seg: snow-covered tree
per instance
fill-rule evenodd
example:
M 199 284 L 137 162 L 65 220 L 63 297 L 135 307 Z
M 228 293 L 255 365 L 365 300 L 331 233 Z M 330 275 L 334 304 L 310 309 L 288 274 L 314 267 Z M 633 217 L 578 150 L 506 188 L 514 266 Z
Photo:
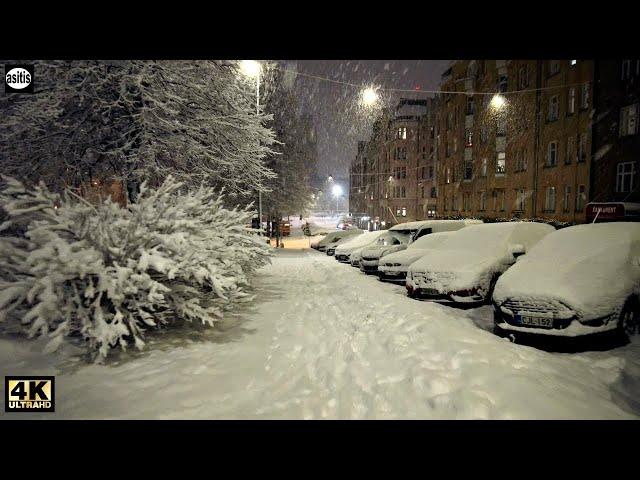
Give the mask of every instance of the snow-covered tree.
M 156 185 L 170 174 L 190 185 L 205 184 L 225 188 L 229 194 L 250 195 L 275 176 L 264 164 L 274 142 L 273 132 L 265 125 L 270 119 L 269 115 L 255 114 L 255 97 L 238 71 L 236 62 L 212 61 L 37 61 L 35 65 L 36 78 L 34 95 L 7 95 L 0 98 L 0 162 L 3 172 L 32 183 L 43 180 L 54 186 L 76 186 L 100 177 L 120 178 L 129 184 L 136 184 L 144 180 Z
M 138 348 L 144 347 L 144 332 L 182 319 L 211 325 L 236 303 L 250 299 L 248 289 L 252 272 L 268 261 L 268 248 L 253 231 L 245 227 L 252 215 L 251 207 L 228 210 L 223 205 L 223 197 L 210 187 L 179 191 L 185 186 L 170 177 L 156 189 L 149 189 L 143 183 L 138 201 L 125 209 L 109 200 L 97 205 L 92 205 L 68 192 L 61 195 L 50 191 L 42 183 L 31 189 L 14 179 L 3 176 L 0 194 L 0 326 L 3 330 L 25 332 L 30 336 L 45 335 L 51 338 L 48 349 L 55 350 L 65 339 L 82 338 L 87 348 L 101 359 L 107 356 L 112 347 L 124 347 L 132 343 Z
M 310 179 L 317 161 L 317 147 L 315 130 L 311 117 L 300 112 L 299 104 L 293 89 L 293 80 L 289 77 L 288 72 L 275 68 L 266 82 L 270 87 L 266 95 L 265 111 L 274 119 L 269 124 L 273 129 L 279 143 L 273 147 L 277 154 L 269 158 L 267 164 L 278 175 L 266 183 L 270 191 L 263 198 L 263 210 L 273 216 L 301 213 L 310 205 L 312 191 Z

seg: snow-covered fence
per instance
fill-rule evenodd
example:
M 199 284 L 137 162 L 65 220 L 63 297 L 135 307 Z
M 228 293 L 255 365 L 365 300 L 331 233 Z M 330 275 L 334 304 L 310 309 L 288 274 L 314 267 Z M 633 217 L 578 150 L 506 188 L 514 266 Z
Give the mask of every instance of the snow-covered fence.
M 50 191 L 42 183 L 31 190 L 15 179 L 3 177 L 0 187 L 0 326 L 1 330 L 51 337 L 47 349 L 54 350 L 68 339 L 83 340 L 87 348 L 99 360 L 107 356 L 112 347 L 124 348 L 132 343 L 139 349 L 144 348 L 144 332 L 183 319 L 210 325 L 222 318 L 223 313 L 239 301 L 247 301 L 251 272 L 268 262 L 269 249 L 252 230 L 244 226 L 250 223 L 252 213 L 250 209 L 224 209 L 222 195 L 208 187 L 181 192 L 182 185 L 170 177 L 155 191 L 143 185 L 138 202 L 125 208 L 108 200 L 95 206 L 69 192 L 60 195 Z

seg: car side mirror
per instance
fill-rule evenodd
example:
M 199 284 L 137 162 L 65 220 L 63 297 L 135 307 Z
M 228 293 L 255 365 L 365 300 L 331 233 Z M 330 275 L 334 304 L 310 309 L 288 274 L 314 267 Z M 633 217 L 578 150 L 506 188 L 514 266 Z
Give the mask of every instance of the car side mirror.
M 514 256 L 513 257 L 517 258 L 520 256 L 525 254 L 525 249 L 524 245 L 520 244 L 512 244 L 509 249 L 510 253 Z

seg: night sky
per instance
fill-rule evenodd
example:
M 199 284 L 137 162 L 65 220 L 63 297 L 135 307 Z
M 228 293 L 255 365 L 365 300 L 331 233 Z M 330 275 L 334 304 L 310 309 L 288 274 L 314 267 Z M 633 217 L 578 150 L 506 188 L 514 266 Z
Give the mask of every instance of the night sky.
M 319 159 L 317 173 L 322 176 L 330 174 L 339 177 L 347 175 L 349 165 L 357 150 L 357 142 L 368 137 L 375 114 L 362 110 L 358 103 L 360 89 L 349 86 L 298 76 L 295 85 L 303 111 L 313 114 L 318 136 Z M 441 75 L 449 65 L 450 60 L 304 60 L 288 63 L 288 68 L 295 69 L 299 72 L 357 84 L 376 84 L 384 88 L 415 89 L 418 85 L 422 91 L 437 89 Z M 385 94 L 384 101 L 388 104 L 392 104 L 401 96 L 416 98 L 425 98 L 432 95 L 424 93 L 394 93 Z

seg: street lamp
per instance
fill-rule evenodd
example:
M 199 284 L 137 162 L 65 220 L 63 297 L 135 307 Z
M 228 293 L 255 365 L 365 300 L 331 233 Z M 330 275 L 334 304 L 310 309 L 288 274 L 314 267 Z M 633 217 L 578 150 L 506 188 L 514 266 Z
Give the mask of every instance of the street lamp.
M 251 79 L 256 78 L 256 112 L 259 116 L 260 108 L 259 102 L 260 86 L 260 78 L 262 67 L 258 61 L 252 60 L 242 60 L 239 64 L 240 70 L 242 74 Z M 262 232 L 262 199 L 261 190 L 259 190 L 259 215 L 260 229 Z
M 498 93 L 491 98 L 490 105 L 492 109 L 497 110 L 501 110 L 506 104 L 506 100 L 504 96 Z
M 332 189 L 333 194 L 336 199 L 336 213 L 338 213 L 338 205 L 339 199 L 343 192 L 341 185 L 335 184 Z
M 361 104 L 366 107 L 371 107 L 377 103 L 378 99 L 378 95 L 376 91 L 373 87 L 367 87 L 362 91 L 361 96 Z

